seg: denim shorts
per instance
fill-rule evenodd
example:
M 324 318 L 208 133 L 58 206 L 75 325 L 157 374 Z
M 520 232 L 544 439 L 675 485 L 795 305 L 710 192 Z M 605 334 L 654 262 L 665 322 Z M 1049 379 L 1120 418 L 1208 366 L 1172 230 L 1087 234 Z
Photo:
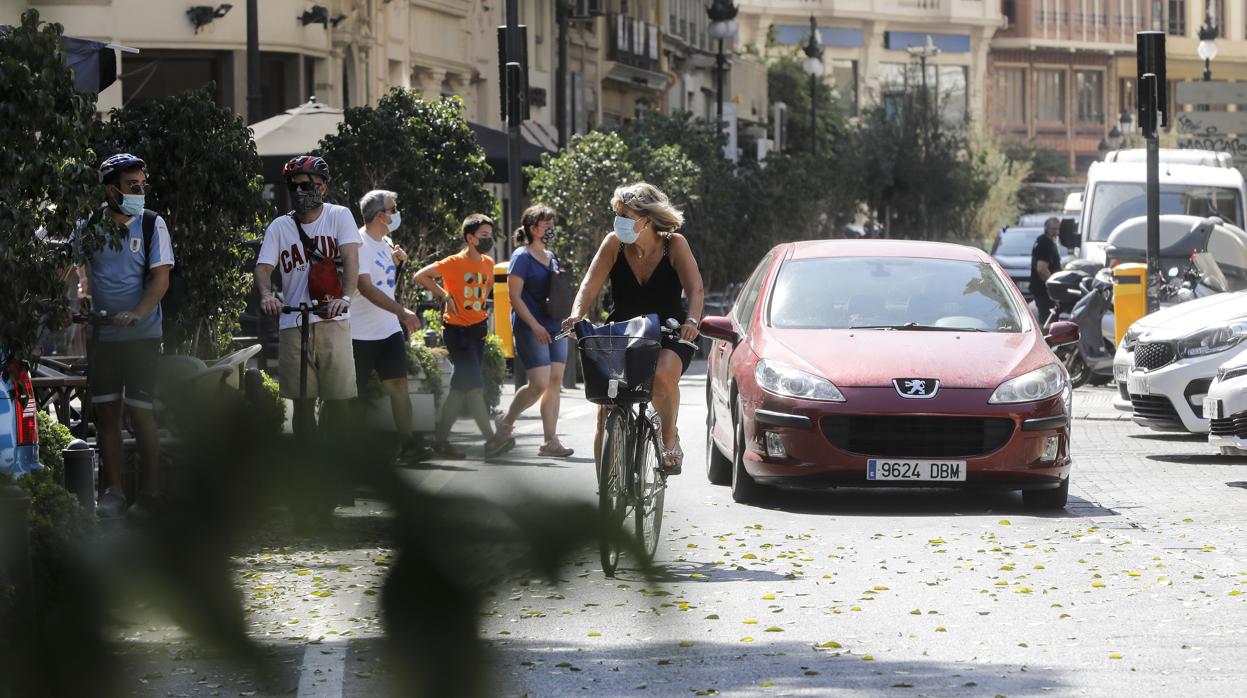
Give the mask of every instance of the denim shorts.
M 450 382 L 450 389 L 464 392 L 483 389 L 484 385 L 483 374 L 483 360 L 487 328 L 485 322 L 477 325 L 464 327 L 447 324 L 444 328 L 443 339 L 454 368 Z
M 513 322 L 513 334 L 516 352 L 526 370 L 548 366 L 553 363 L 567 364 L 568 346 L 568 339 L 564 338 L 548 344 L 541 343 L 528 325 L 516 318 Z M 552 337 L 559 332 L 549 331 Z

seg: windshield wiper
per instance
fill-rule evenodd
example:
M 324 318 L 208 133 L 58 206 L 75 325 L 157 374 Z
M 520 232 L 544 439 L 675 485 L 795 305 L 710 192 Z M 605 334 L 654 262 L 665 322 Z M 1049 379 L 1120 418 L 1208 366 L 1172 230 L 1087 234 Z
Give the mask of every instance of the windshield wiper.
M 896 325 L 858 325 L 850 326 L 849 329 L 868 329 L 891 330 L 934 331 L 955 332 L 983 332 L 987 331 L 979 328 L 953 327 L 947 327 L 921 324 L 913 322 Z

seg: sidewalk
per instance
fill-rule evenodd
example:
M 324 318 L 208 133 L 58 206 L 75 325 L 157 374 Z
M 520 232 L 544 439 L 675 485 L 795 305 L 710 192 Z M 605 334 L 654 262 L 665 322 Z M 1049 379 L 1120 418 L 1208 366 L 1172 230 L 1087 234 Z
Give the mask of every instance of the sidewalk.
M 1117 394 L 1115 388 L 1106 386 L 1102 387 L 1085 386 L 1074 390 L 1072 409 L 1074 420 L 1115 421 L 1130 421 L 1131 413 L 1114 408 L 1113 401 Z

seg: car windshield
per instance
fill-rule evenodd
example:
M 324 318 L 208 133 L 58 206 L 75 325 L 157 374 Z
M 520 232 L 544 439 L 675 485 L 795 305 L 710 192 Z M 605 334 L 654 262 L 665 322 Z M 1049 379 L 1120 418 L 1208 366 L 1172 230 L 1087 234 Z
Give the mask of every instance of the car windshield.
M 1010 228 L 1001 233 L 997 248 L 993 251 L 993 255 L 1010 256 L 1030 256 L 1035 240 L 1042 232 L 1042 228 Z
M 787 329 L 875 329 L 880 330 L 1022 332 L 1023 325 L 1018 308 L 993 265 L 978 262 L 906 257 L 806 259 L 786 262 L 779 272 L 769 305 L 769 322 L 773 327 Z
M 1129 219 L 1146 215 L 1145 183 L 1101 182 L 1095 186 L 1088 221 L 1084 227 L 1088 241 L 1105 241 L 1117 226 Z M 1236 227 L 1242 227 L 1243 223 L 1240 216 L 1240 191 L 1230 187 L 1192 186 L 1174 184 L 1161 185 L 1160 214 L 1181 214 L 1204 217 L 1217 216 Z

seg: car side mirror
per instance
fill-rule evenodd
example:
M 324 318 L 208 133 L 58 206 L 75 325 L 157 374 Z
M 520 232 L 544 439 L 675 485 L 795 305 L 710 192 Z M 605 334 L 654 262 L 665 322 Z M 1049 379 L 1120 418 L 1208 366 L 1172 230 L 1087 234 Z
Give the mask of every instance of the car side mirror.
M 702 334 L 712 339 L 726 341 L 734 345 L 738 344 L 742 339 L 736 330 L 731 319 L 721 316 L 707 316 L 702 319 L 699 328 Z
M 1068 321 L 1059 321 L 1051 324 L 1048 334 L 1045 338 L 1045 342 L 1052 348 L 1075 343 L 1079 340 L 1079 328 L 1076 323 Z
M 1060 221 L 1059 238 L 1062 245 L 1068 248 L 1076 248 L 1081 246 L 1081 235 L 1077 232 L 1078 224 L 1073 218 L 1067 218 Z

